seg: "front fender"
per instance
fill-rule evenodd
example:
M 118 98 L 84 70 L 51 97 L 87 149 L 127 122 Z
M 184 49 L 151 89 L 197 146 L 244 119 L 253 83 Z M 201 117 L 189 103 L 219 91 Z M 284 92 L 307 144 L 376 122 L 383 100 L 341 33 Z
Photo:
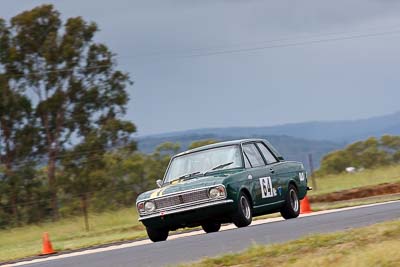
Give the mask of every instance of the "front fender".
M 251 189 L 250 186 L 251 186 L 250 182 L 241 183 L 237 182 L 238 183 L 228 183 L 230 184 L 226 185 L 227 193 L 227 198 L 232 199 L 233 201 L 236 206 L 239 200 L 239 196 L 241 191 L 245 191 L 250 197 L 250 199 L 252 203 L 253 206 L 254 202 L 254 199 L 251 193 Z

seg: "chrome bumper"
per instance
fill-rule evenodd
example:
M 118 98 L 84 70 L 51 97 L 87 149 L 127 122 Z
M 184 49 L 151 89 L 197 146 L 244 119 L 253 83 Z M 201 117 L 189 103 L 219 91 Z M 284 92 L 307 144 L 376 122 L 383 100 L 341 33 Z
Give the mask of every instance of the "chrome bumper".
M 147 219 L 158 217 L 167 216 L 167 215 L 179 213 L 192 210 L 219 205 L 231 203 L 233 203 L 233 200 L 229 199 L 225 199 L 223 200 L 217 201 L 200 204 L 189 206 L 181 207 L 176 209 L 166 210 L 162 210 L 158 211 L 155 213 L 147 215 L 143 215 L 137 220 L 141 221 Z

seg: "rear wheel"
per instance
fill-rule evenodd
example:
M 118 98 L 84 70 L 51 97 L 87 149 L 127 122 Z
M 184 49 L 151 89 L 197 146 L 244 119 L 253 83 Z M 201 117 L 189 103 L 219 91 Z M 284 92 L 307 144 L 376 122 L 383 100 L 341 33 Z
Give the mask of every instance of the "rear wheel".
M 158 229 L 154 228 L 146 227 L 146 229 L 149 239 L 154 242 L 164 241 L 168 238 L 169 230 L 167 229 Z
M 210 223 L 206 223 L 201 225 L 203 230 L 207 233 L 218 232 L 220 230 L 221 224 L 216 222 L 208 222 Z
M 298 217 L 300 212 L 300 202 L 298 198 L 298 195 L 296 187 L 294 185 L 290 184 L 288 188 L 288 192 L 286 196 L 286 200 L 284 206 L 281 208 L 280 212 L 283 218 L 288 219 L 290 219 Z
M 252 221 L 252 214 L 250 202 L 247 196 L 242 191 L 239 196 L 238 205 L 237 209 L 235 213 L 232 218 L 233 223 L 238 227 L 244 227 L 250 225 Z

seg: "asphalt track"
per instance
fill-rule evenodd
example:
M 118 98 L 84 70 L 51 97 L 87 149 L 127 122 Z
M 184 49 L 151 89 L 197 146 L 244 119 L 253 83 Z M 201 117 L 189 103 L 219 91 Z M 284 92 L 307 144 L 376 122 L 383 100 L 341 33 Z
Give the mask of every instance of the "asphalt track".
M 53 259 L 47 261 L 24 264 L 24 266 L 37 266 L 46 267 L 55 266 L 59 267 L 70 266 L 87 266 L 91 267 L 114 266 L 163 266 L 199 260 L 203 257 L 210 257 L 225 253 L 242 251 L 252 244 L 268 244 L 282 242 L 295 239 L 311 234 L 332 232 L 365 226 L 384 221 L 400 219 L 400 200 L 387 203 L 341 210 L 327 213 L 322 212 L 317 214 L 284 221 L 278 219 L 260 223 L 239 229 L 230 227 L 226 230 L 210 234 L 183 235 L 164 242 L 154 243 L 149 242 L 131 247 L 127 247 L 93 253 Z

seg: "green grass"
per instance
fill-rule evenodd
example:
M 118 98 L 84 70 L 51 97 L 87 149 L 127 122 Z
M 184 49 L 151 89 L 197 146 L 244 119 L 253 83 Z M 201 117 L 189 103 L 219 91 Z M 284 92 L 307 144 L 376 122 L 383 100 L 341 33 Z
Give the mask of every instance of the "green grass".
M 146 237 L 146 233 L 142 224 L 137 221 L 137 214 L 135 208 L 130 208 L 111 212 L 107 212 L 91 215 L 89 220 L 91 229 L 89 232 L 85 231 L 82 217 L 78 217 L 63 219 L 55 223 L 50 222 L 37 225 L 31 225 L 0 231 L 0 261 L 4 261 L 39 254 L 41 251 L 41 240 L 43 232 L 49 232 L 54 249 L 59 251 L 64 250 L 81 248 L 96 245 L 117 241 L 136 239 Z
M 41 250 L 41 239 L 43 232 L 48 232 L 54 247 L 57 251 L 81 248 L 113 242 L 117 241 L 137 239 L 146 237 L 146 233 L 141 223 L 137 221 L 137 214 L 135 208 L 128 208 L 119 210 L 90 215 L 90 222 L 91 230 L 88 232 L 85 231 L 82 217 L 78 217 L 63 219 L 55 223 L 49 222 L 36 225 L 31 225 L 5 230 L 0 230 L 0 261 L 4 261 L 39 254 Z M 371 170 L 366 170 L 362 172 L 354 174 L 344 174 L 317 178 L 318 187 L 318 191 L 311 191 L 311 194 L 321 194 L 368 185 L 378 184 L 386 182 L 400 182 L 400 166 L 394 166 Z M 314 210 L 329 209 L 394 200 L 400 198 L 397 196 L 383 196 L 372 199 L 330 203 L 317 203 L 312 205 Z M 275 217 L 277 214 L 261 217 L 264 218 Z
M 400 165 L 396 165 L 394 166 L 388 166 L 370 170 L 366 170 L 356 173 L 346 173 L 335 175 L 330 175 L 316 178 L 317 190 L 310 191 L 310 195 L 317 195 L 329 193 L 359 187 L 380 184 L 385 183 L 400 182 Z M 311 181 L 309 181 L 309 185 L 311 185 Z
M 193 264 L 180 266 L 202 267 L 233 266 L 237 267 L 256 266 L 291 266 L 295 267 L 312 266 L 318 267 L 362 266 L 400 266 L 400 254 L 398 249 L 400 246 L 400 221 L 391 221 L 353 230 L 329 234 L 319 234 L 310 236 L 286 243 L 266 246 L 254 245 L 244 252 L 233 254 L 228 254 L 218 257 L 209 259 L 205 259 L 200 262 Z

